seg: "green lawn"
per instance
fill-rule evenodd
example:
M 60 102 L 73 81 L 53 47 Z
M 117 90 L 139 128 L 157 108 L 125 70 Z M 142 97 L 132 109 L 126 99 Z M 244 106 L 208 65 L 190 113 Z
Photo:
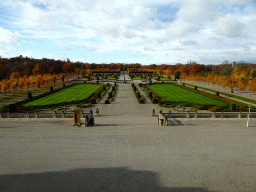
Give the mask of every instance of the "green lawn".
M 182 101 L 191 103 L 195 104 L 210 105 L 223 106 L 227 105 L 223 102 L 204 96 L 193 92 L 176 86 L 171 84 L 159 84 L 155 85 L 147 85 L 148 87 L 164 100 L 175 101 Z
M 45 105 L 56 104 L 64 102 L 68 102 L 77 100 L 81 100 L 86 99 L 100 88 L 102 85 L 81 84 L 80 84 L 69 88 L 67 88 L 58 92 L 54 93 L 50 95 L 33 101 L 28 103 L 24 104 L 24 107 L 26 107 L 38 105 Z
M 76 79 L 76 81 L 88 81 L 90 79 L 86 78 L 82 78 L 80 79 Z
M 173 79 L 165 78 L 160 78 L 160 81 L 175 81 Z

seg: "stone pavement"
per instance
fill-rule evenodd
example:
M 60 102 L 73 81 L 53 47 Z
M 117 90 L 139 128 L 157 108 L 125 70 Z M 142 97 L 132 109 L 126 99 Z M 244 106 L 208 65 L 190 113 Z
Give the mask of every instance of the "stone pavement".
M 131 119 L 125 121 L 128 117 L 115 118 L 117 117 L 97 117 L 98 125 L 91 127 L 72 127 L 72 119 L 67 119 L 63 121 L 54 120 L 6 121 L 1 121 L 0 128 L 0 191 L 98 191 L 115 192 L 124 191 L 137 192 L 184 191 L 199 191 L 203 192 L 216 191 L 224 192 L 245 191 L 256 191 L 255 163 L 256 153 L 255 145 L 256 135 L 256 121 L 251 121 L 250 127 L 246 127 L 246 120 L 237 119 L 231 120 L 207 119 L 202 120 L 190 119 L 175 119 L 180 123 L 174 126 L 162 127 L 150 124 L 150 119 L 145 117 L 149 125 L 142 125 L 139 118 L 134 118 L 134 126 Z M 125 122 L 129 122 L 129 125 L 114 125 Z
M 114 192 L 125 191 L 130 192 L 191 191 L 209 192 L 214 191 L 226 192 L 243 191 L 256 191 L 256 182 L 255 168 L 256 150 L 255 146 L 256 134 L 256 119 L 250 119 L 249 127 L 246 126 L 247 119 L 176 119 L 172 119 L 172 126 L 157 126 L 157 117 L 149 117 L 154 107 L 158 115 L 158 106 L 150 103 L 144 104 L 138 104 L 130 83 L 118 83 L 116 94 L 111 104 L 103 104 L 107 93 L 98 104 L 94 105 L 90 109 L 100 108 L 100 116 L 95 116 L 95 126 L 89 127 L 79 126 L 72 126 L 73 118 L 53 119 L 0 119 L 0 191 L 87 191 L 99 191 Z M 144 93 L 139 89 L 144 98 Z

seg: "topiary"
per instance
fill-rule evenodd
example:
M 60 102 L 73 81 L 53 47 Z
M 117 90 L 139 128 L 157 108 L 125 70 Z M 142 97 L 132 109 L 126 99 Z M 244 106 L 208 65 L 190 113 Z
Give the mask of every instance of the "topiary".
M 136 96 L 139 100 L 141 96 L 140 97 L 140 92 L 136 92 Z
M 140 98 L 139 103 L 142 104 L 140 103 L 145 103 L 145 102 L 143 98 Z
M 152 94 L 152 92 L 148 92 L 148 95 L 150 99 L 153 97 Z
M 195 86 L 194 89 L 197 90 L 197 86 Z
M 218 96 L 219 96 L 219 92 L 216 92 L 215 95 Z
M 112 96 L 112 92 L 109 92 L 108 94 L 108 98 L 109 100 Z
M 237 104 L 233 103 L 231 105 L 230 103 L 230 108 L 228 108 L 232 111 L 235 111 L 236 109 L 236 105 Z
M 30 91 L 27 93 L 28 99 L 32 99 L 32 92 Z
M 105 102 L 105 104 L 109 104 L 110 103 L 109 99 L 106 99 Z
M 96 99 L 92 98 L 94 99 L 91 99 L 91 104 L 96 104 Z
M 156 104 L 157 103 L 159 102 L 159 99 L 156 97 L 155 96 L 152 100 L 152 102 Z

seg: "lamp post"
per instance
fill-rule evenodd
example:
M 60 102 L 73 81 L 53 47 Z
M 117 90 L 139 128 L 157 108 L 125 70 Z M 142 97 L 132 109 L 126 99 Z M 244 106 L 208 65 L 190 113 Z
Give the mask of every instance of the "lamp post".
M 249 120 L 250 112 L 251 104 L 249 104 L 249 111 L 248 115 L 247 128 L 249 125 Z

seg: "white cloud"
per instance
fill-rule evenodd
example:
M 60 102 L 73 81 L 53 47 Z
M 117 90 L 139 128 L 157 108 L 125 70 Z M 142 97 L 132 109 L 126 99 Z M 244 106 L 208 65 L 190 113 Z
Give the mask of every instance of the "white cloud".
M 5 29 L 1 27 L 0 28 L 0 45 L 9 45 L 14 42 L 15 43 L 17 43 L 16 39 L 17 39 L 22 36 L 17 32 L 12 32 L 9 30 Z
M 177 18 L 183 19 L 185 21 L 189 23 L 200 23 L 209 21 L 213 21 L 217 15 L 216 10 L 216 1 L 202 0 L 187 0 L 183 2 L 182 5 L 181 9 L 179 10 L 177 14 Z
M 230 38 L 240 37 L 244 37 L 248 35 L 246 34 L 245 29 L 245 25 L 237 19 L 230 16 L 226 16 L 222 17 L 218 17 L 220 18 L 213 24 L 212 31 L 219 35 L 224 36 Z
M 95 30 L 90 29 L 87 29 L 83 30 L 78 30 L 82 32 L 75 33 L 71 36 L 76 37 L 80 39 L 84 39 L 96 37 L 96 35 L 97 35 Z
M 236 58 L 241 57 L 241 55 L 235 55 L 233 47 L 236 47 L 251 59 L 253 59 L 252 53 L 255 49 L 254 45 L 247 43 L 255 42 L 256 28 L 256 12 L 253 6 L 252 0 L 247 0 L 243 1 L 237 0 L 216 0 L 212 1 L 206 0 L 186 0 L 182 1 L 174 0 L 98 0 L 64 0 L 60 1 L 56 0 L 29 0 L 25 1 L 15 0 L 10 0 L 0 3 L 4 10 L 9 10 L 7 16 L 10 21 L 10 28 L 6 27 L 0 29 L 0 45 L 7 46 L 14 42 L 21 44 L 17 51 L 17 55 L 22 48 L 25 53 L 28 45 L 23 43 L 24 41 L 16 42 L 21 35 L 27 39 L 33 39 L 33 43 L 29 46 L 41 46 L 43 39 L 62 48 L 70 51 L 74 57 L 80 54 L 74 49 L 84 49 L 95 52 L 99 60 L 104 60 L 100 58 L 103 51 L 106 54 L 115 52 L 122 57 L 127 57 L 122 54 L 130 49 L 135 51 L 130 53 L 139 59 L 143 58 L 143 61 L 149 61 L 154 54 L 155 63 L 169 61 L 193 60 L 200 62 L 199 60 L 207 61 L 207 58 L 217 61 L 219 60 L 223 61 L 223 55 L 220 55 L 220 59 L 216 56 L 220 52 L 226 50 L 228 56 Z M 0 48 L 0 52 L 7 53 L 6 48 Z M 158 14 L 167 16 L 171 16 L 171 18 L 158 17 Z M 168 13 L 168 7 L 176 7 L 172 9 Z M 167 12 L 159 13 L 159 10 L 164 10 Z M 40 4 L 44 4 L 45 8 L 41 8 Z M 105 60 L 113 60 L 106 56 Z M 18 32 L 11 32 L 13 28 Z M 67 57 L 60 55 L 54 56 L 63 57 Z M 166 7 L 165 10 L 159 7 Z M 14 46 L 11 50 L 15 50 Z
M 198 45 L 198 43 L 196 41 L 192 40 L 181 40 L 178 42 L 182 45 L 180 46 L 187 46 L 194 45 Z
M 0 47 L 0 55 L 5 55 L 9 54 L 6 48 L 2 47 Z
M 199 29 L 199 27 L 197 26 L 184 21 L 183 19 L 178 19 L 176 20 L 172 23 L 171 23 L 167 29 L 166 28 L 168 34 L 175 36 L 181 36 L 191 33 L 197 32 Z

